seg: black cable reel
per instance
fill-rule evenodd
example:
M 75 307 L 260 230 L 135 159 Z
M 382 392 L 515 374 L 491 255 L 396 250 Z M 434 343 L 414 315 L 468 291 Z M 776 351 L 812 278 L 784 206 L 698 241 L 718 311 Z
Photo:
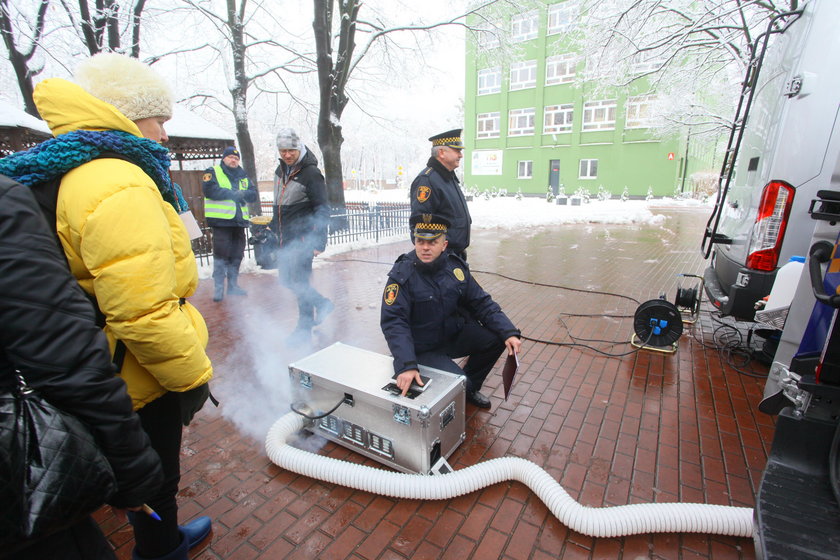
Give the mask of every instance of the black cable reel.
M 650 300 L 643 303 L 638 307 L 634 315 L 634 331 L 637 337 L 645 346 L 662 347 L 672 346 L 681 337 L 683 330 L 682 316 L 676 305 L 669 302 L 663 296 L 658 299 Z

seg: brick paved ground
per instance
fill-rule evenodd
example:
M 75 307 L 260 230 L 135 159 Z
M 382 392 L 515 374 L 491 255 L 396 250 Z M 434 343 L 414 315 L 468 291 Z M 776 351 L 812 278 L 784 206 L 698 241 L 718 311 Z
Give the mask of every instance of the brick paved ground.
M 206 280 L 193 300 L 206 317 L 211 334 L 210 354 L 217 369 L 213 390 L 223 403 L 220 411 L 206 407 L 184 434 L 181 521 L 205 513 L 215 519 L 211 545 L 195 557 L 202 559 L 481 559 L 754 559 L 751 539 L 691 534 L 664 534 L 598 539 L 565 528 L 528 488 L 518 483 L 501 483 L 453 500 L 425 502 L 387 498 L 336 486 L 282 470 L 266 460 L 262 438 L 272 422 L 288 411 L 287 363 L 309 352 L 281 344 L 296 322 L 296 304 L 271 274 L 252 274 L 241 278 L 250 296 L 214 304 L 210 299 L 213 282 Z M 582 504 L 594 507 L 652 502 L 698 502 L 751 507 L 772 438 L 773 420 L 757 411 L 764 380 L 734 371 L 731 356 L 711 348 L 729 332 L 706 311 L 684 334 L 674 355 L 642 351 L 614 359 L 581 347 L 525 342 L 520 375 L 507 403 L 496 371 L 484 386 L 494 405 L 488 412 L 467 406 L 467 439 L 449 460 L 458 469 L 499 456 L 525 457 L 542 467 Z M 517 232 L 483 230 L 475 232 L 469 260 L 476 276 L 529 338 L 567 344 L 576 341 L 616 354 L 629 352 L 632 317 L 639 303 L 665 294 L 673 300 L 680 273 L 700 273 L 704 265 L 698 247 L 706 210 L 660 210 L 668 219 L 655 226 L 576 225 Z M 335 313 L 316 331 L 316 348 L 339 341 L 382 353 L 388 351 L 378 327 L 379 300 L 388 264 L 409 246 L 403 242 L 338 255 L 317 266 L 314 277 L 318 287 L 338 304 Z M 105 507 L 97 515 L 122 559 L 131 557 L 131 531 Z M 376 463 L 314 435 L 300 443 L 318 453 L 372 466 Z

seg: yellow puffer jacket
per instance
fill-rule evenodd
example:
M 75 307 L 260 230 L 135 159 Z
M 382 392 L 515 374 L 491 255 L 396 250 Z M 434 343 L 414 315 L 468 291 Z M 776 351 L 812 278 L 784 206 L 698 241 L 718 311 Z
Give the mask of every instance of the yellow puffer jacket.
M 212 366 L 205 352 L 208 336 L 206 325 L 200 313 L 190 304 L 179 305 L 179 299 L 193 295 L 198 283 L 197 267 L 187 231 L 174 208 L 162 198 L 153 180 L 134 164 L 121 160 L 104 158 L 91 161 L 67 173 L 62 180 L 57 202 L 57 230 L 72 272 L 84 290 L 95 297 L 106 318 L 105 330 L 113 352 L 116 340 L 122 340 L 128 349 L 120 375 L 126 383 L 136 411 L 169 391 L 184 391 L 205 384 L 212 376 Z M 37 108 L 56 136 L 76 129 L 125 131 L 141 137 L 140 130 L 114 107 L 90 95 L 77 85 L 63 79 L 49 79 L 37 84 L 34 95 Z

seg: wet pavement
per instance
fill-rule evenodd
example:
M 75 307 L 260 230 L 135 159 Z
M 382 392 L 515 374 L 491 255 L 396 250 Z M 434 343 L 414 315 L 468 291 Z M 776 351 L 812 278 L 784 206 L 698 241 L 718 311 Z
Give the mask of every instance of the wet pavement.
M 468 258 L 475 275 L 527 337 L 520 360 L 520 372 L 508 402 L 503 399 L 499 362 L 483 387 L 493 402 L 490 411 L 467 405 L 467 439 L 448 460 L 457 469 L 504 456 L 522 457 L 538 464 L 582 504 L 595 507 L 654 502 L 693 502 L 752 507 L 772 438 L 774 419 L 757 412 L 766 369 L 756 364 L 737 366 L 738 355 L 714 348 L 736 331 L 720 325 L 705 306 L 696 323 L 687 325 L 674 354 L 636 350 L 629 344 L 634 312 L 640 303 L 664 295 L 673 302 L 677 286 L 692 287 L 697 283 L 678 274 L 703 274 L 699 244 L 708 209 L 655 209 L 667 218 L 658 225 L 576 225 L 530 228 L 526 231 L 475 230 Z M 660 534 L 610 538 L 587 537 L 565 527 L 527 487 L 515 481 L 496 484 L 455 499 L 426 502 L 383 497 L 326 483 L 280 469 L 267 459 L 262 438 L 270 425 L 290 409 L 287 364 L 312 350 L 282 344 L 296 323 L 297 309 L 290 292 L 278 285 L 274 273 L 242 275 L 241 282 L 250 295 L 212 303 L 212 281 L 203 281 L 193 301 L 204 314 L 211 334 L 209 353 L 217 370 L 212 392 L 223 402 L 219 410 L 208 405 L 184 433 L 181 522 L 202 514 L 213 516 L 214 528 L 210 545 L 194 557 L 203 559 L 496 559 L 755 559 L 752 539 L 696 534 Z M 388 351 L 378 325 L 380 296 L 390 263 L 411 246 L 405 240 L 333 256 L 316 266 L 314 284 L 337 304 L 335 312 L 314 333 L 315 350 L 338 341 L 381 353 Z M 132 531 L 104 507 L 97 516 L 121 558 L 130 558 Z M 314 435 L 297 444 L 320 454 L 377 467 L 377 463 Z

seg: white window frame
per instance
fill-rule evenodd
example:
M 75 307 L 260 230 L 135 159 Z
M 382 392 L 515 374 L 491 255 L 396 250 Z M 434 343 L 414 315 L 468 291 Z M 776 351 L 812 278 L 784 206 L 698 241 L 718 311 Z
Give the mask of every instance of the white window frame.
M 546 58 L 546 73 L 545 86 L 572 82 L 576 75 L 577 57 L 571 53 L 567 53 Z
M 502 73 L 500 65 L 498 66 L 479 70 L 477 76 L 477 95 L 485 95 L 497 93 L 501 92 Z
M 543 134 L 548 134 L 567 133 L 572 131 L 572 127 L 574 115 L 574 104 L 563 104 L 561 105 L 552 105 L 544 107 L 544 119 Z
M 656 71 L 662 67 L 667 60 L 666 54 L 652 52 L 644 52 L 640 53 L 637 53 L 632 57 L 630 70 L 635 75 L 644 74 Z
M 593 101 L 584 103 L 583 108 L 582 131 L 614 130 L 615 128 L 617 103 L 615 99 Z
M 521 109 L 513 109 L 509 110 L 508 136 L 522 136 L 533 135 L 535 130 L 535 108 L 523 108 Z
M 533 176 L 533 160 L 520 160 L 518 162 L 517 179 L 531 179 Z
M 500 135 L 500 112 L 491 112 L 487 113 L 481 113 L 477 115 L 476 139 L 489 138 L 498 138 Z
M 577 17 L 579 13 L 579 3 L 575 0 L 568 1 L 550 5 L 548 9 L 547 26 L 547 35 L 552 35 L 568 31 L 575 27 L 577 23 Z
M 514 15 L 511 19 L 510 26 L 511 40 L 515 43 L 531 40 L 537 38 L 539 29 L 539 10 L 532 10 L 530 11 Z
M 510 69 L 510 81 L 509 90 L 512 91 L 524 89 L 535 88 L 536 86 L 537 60 L 528 60 L 526 61 L 512 63 Z
M 579 166 L 579 179 L 583 180 L 592 179 L 597 179 L 598 163 L 598 159 L 580 159 Z
M 625 129 L 645 128 L 649 128 L 653 125 L 652 108 L 656 103 L 657 99 L 656 95 L 651 94 L 627 98 L 626 106 L 626 112 Z
M 494 30 L 481 30 L 477 31 L 476 43 L 480 51 L 481 50 L 491 50 L 499 47 L 501 43 L 498 29 L 497 31 L 494 26 Z

